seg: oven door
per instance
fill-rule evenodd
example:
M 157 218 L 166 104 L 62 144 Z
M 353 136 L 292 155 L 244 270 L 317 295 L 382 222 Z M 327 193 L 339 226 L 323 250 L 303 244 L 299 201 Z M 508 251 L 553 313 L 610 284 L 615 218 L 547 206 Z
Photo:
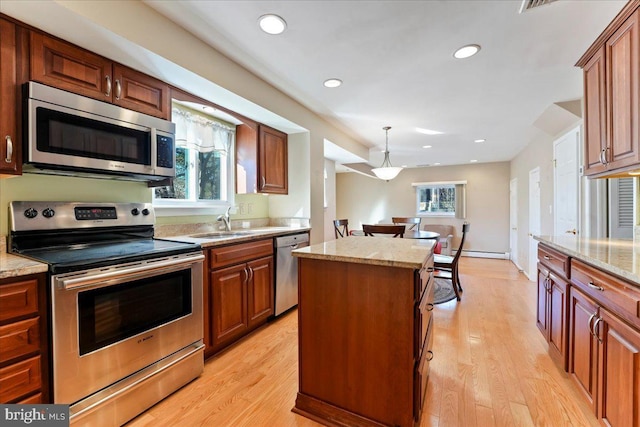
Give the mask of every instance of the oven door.
M 111 268 L 69 273 L 52 277 L 53 381 L 54 403 L 71 404 L 203 339 L 202 287 L 203 279 L 203 254 L 199 252 L 115 266 Z

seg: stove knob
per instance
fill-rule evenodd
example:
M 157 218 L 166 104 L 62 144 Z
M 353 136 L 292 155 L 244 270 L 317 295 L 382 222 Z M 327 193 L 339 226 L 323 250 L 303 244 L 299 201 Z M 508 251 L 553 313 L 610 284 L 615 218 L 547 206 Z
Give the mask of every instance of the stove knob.
M 45 208 L 42 213 L 43 216 L 47 218 L 51 218 L 55 215 L 55 211 L 53 209 L 49 208 Z
M 138 208 L 134 208 L 131 210 L 131 214 L 135 216 L 139 215 L 140 213 L 139 209 Z
M 31 219 L 34 218 L 38 215 L 38 211 L 32 208 L 29 208 L 24 211 L 25 218 L 26 217 Z
M 145 208 L 142 210 L 142 214 L 145 216 L 149 215 L 150 213 L 149 209 Z

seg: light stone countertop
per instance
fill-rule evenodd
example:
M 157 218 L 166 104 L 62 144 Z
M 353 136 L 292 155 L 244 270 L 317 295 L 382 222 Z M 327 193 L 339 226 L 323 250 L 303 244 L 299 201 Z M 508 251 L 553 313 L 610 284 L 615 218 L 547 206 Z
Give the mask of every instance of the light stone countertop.
M 37 262 L 24 257 L 5 253 L 0 253 L 0 279 L 22 276 L 32 274 L 40 273 L 48 271 L 48 264 Z
M 212 238 L 206 236 L 207 232 L 181 235 L 167 236 L 163 236 L 159 238 L 200 244 L 203 249 L 216 246 L 226 245 L 232 243 L 240 243 L 267 238 L 307 232 L 312 229 L 309 227 L 273 226 L 245 229 L 232 229 L 231 233 L 236 233 L 225 236 L 219 236 Z M 217 233 L 216 230 L 211 233 Z M 193 237 L 200 235 L 202 237 Z
M 350 236 L 345 238 L 329 241 L 291 251 L 294 256 L 302 258 L 322 259 L 331 261 L 335 261 L 407 268 L 420 269 L 427 258 L 432 254 L 435 240 L 406 239 L 383 237 Z
M 611 239 L 607 238 L 597 239 L 583 238 L 573 235 L 561 236 L 534 236 L 535 239 L 574 258 L 585 262 L 604 271 L 626 279 L 640 286 L 640 240 Z

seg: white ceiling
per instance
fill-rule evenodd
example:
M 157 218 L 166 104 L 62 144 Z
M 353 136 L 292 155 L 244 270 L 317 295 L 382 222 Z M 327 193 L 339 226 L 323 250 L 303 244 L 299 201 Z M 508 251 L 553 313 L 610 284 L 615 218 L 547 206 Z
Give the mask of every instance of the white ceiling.
M 369 163 L 375 167 L 381 165 L 384 142 L 383 126 L 390 125 L 389 142 L 392 164 L 412 167 L 439 162 L 444 165 L 510 160 L 542 131 L 533 124 L 554 104 L 580 99 L 582 95 L 582 73 L 574 64 L 627 1 L 561 0 L 519 14 L 521 0 L 473 1 L 267 1 L 145 0 L 146 3 L 273 85 L 332 122 L 371 149 Z M 287 21 L 287 31 L 277 36 L 265 34 L 258 28 L 257 19 L 265 13 L 275 13 Z M 480 53 L 466 60 L 453 59 L 454 49 L 472 43 L 482 45 Z M 323 87 L 323 80 L 332 77 L 343 79 L 344 85 L 333 90 Z M 441 131 L 442 135 L 432 136 L 416 133 L 416 126 Z M 486 143 L 473 143 L 478 138 L 486 139 Z

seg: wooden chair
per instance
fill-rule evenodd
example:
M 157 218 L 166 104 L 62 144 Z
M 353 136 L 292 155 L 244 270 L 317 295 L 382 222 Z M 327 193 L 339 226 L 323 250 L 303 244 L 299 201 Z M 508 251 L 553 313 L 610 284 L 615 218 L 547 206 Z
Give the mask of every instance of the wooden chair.
M 470 225 L 469 223 L 464 223 L 462 229 L 462 236 L 459 248 L 457 250 L 455 256 L 439 255 L 434 255 L 434 266 L 435 268 L 434 277 L 438 277 L 451 280 L 458 301 L 460 301 L 460 295 L 463 291 L 460 282 L 458 267 L 458 262 L 461 255 L 465 240 L 466 234 L 469 231 Z
M 392 217 L 392 220 L 393 224 L 398 225 L 402 224 L 407 226 L 410 225 L 406 230 L 408 231 L 411 230 L 420 230 L 421 219 L 423 218 L 419 217 Z
M 393 235 L 394 238 L 397 237 L 403 238 L 405 230 L 405 225 L 371 225 L 363 224 L 363 231 L 365 236 L 373 236 L 377 234 Z
M 335 237 L 336 239 L 349 236 L 348 221 L 347 219 L 337 219 L 333 221 L 334 227 Z

